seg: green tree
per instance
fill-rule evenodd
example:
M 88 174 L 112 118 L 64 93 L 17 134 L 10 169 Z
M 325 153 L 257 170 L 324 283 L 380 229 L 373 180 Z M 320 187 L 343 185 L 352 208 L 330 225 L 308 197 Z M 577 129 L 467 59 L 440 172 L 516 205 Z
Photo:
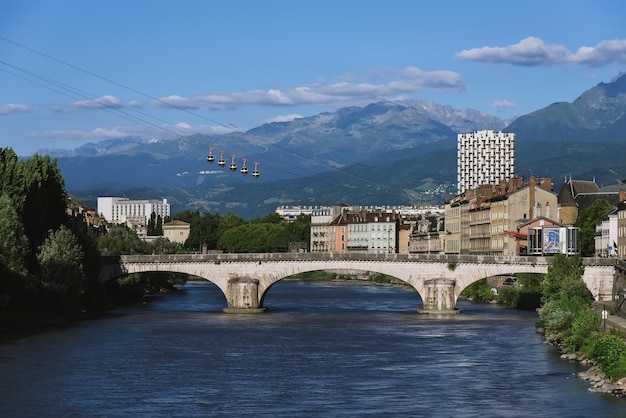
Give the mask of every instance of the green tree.
M 24 189 L 23 163 L 20 162 L 18 157 L 11 148 L 0 148 L 0 194 L 6 193 L 9 197 L 16 212 L 21 216 L 24 198 L 25 198 Z
M 158 237 L 158 238 L 146 244 L 146 249 L 147 253 L 158 254 L 174 254 L 186 252 L 185 251 L 184 247 L 180 244 L 176 242 L 172 242 L 168 239 L 163 237 Z
M 311 219 L 311 215 L 300 215 L 292 222 L 288 222 L 286 226 L 287 231 L 289 238 L 289 242 L 300 242 L 304 243 L 307 247 L 310 242 Z
M 108 256 L 113 256 L 139 254 L 145 254 L 147 250 L 146 244 L 138 237 L 136 233 L 125 225 L 111 225 L 107 233 L 99 238 L 98 242 L 98 246 L 101 255 Z
M 152 212 L 149 219 L 147 226 L 147 230 L 146 234 L 149 236 L 155 236 L 157 235 L 156 230 L 156 213 Z
M 497 297 L 496 296 L 487 285 L 486 279 L 482 279 L 473 283 L 468 286 L 461 292 L 461 296 L 466 297 L 472 300 L 479 302 L 485 302 L 493 300 Z
M 56 230 L 67 221 L 67 199 L 63 177 L 57 167 L 56 160 L 52 160 L 47 156 L 35 155 L 24 162 L 24 191 L 25 197 L 21 217 L 24 222 L 25 231 L 29 241 L 31 252 L 35 253 L 46 238 L 50 230 Z
M 245 221 L 241 218 L 235 215 L 232 211 L 228 211 L 225 215 L 220 218 L 218 228 L 218 236 L 222 236 L 223 233 L 231 229 L 245 224 Z
M 0 194 L 0 264 L 4 265 L 10 270 L 18 274 L 23 275 L 27 274 L 25 255 L 29 249 L 28 240 L 25 234 L 23 226 L 17 214 L 7 193 Z
M 154 212 L 152 212 L 147 226 L 147 236 L 163 236 L 163 227 L 162 229 L 163 221 L 161 215 L 158 215 Z
M 561 297 L 561 293 L 566 283 L 575 280 L 582 280 L 584 269 L 582 265 L 582 258 L 579 256 L 567 256 L 563 254 L 556 254 L 553 258 L 552 264 L 548 267 L 548 271 L 544 278 L 542 296 L 542 300 L 543 304 Z
M 156 236 L 163 236 L 163 219 L 160 214 L 157 217 L 155 229 L 156 229 Z
M 81 307 L 82 293 L 84 289 L 85 281 L 83 270 L 83 262 L 84 254 L 76 236 L 66 226 L 62 226 L 56 231 L 50 231 L 49 235 L 39 249 L 37 257 L 40 267 L 40 284 L 44 303 L 56 313 L 72 313 Z
M 579 213 L 574 226 L 579 227 L 580 229 L 580 242 L 581 254 L 584 256 L 590 256 L 594 254 L 595 250 L 595 242 L 594 238 L 596 225 L 601 221 L 603 215 L 607 213 L 613 206 L 607 201 L 603 199 L 600 199 L 595 201 L 587 208 Z
M 216 249 L 219 236 L 218 230 L 221 217 L 218 213 L 214 215 L 207 213 L 202 217 L 198 211 L 191 211 L 187 210 L 176 215 L 175 219 L 181 220 L 190 224 L 190 234 L 184 245 L 186 249 L 200 251 L 203 245 L 206 245 L 208 249 Z

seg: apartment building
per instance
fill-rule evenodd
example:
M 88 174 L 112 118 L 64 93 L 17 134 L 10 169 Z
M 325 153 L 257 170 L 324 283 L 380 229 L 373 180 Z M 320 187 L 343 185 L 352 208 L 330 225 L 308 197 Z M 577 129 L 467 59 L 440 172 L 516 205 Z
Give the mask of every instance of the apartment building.
M 514 178 L 515 158 L 515 133 L 498 132 L 491 130 L 484 130 L 471 133 L 457 134 L 457 154 L 458 158 L 457 169 L 458 193 L 484 185 L 491 184 L 495 185 L 504 180 L 508 180 Z
M 338 245 L 337 237 L 342 238 L 341 226 L 337 224 L 337 220 L 342 214 L 351 209 L 348 205 L 342 204 L 322 207 L 317 207 L 312 210 L 311 217 L 310 252 L 333 252 L 337 251 Z M 345 245 L 346 232 L 344 227 L 343 237 Z
M 520 177 L 501 181 L 496 185 L 482 185 L 474 189 L 470 189 L 446 201 L 446 241 L 444 245 L 446 254 L 474 254 L 519 255 L 519 241 L 518 226 L 538 216 L 550 217 L 557 206 L 557 195 L 551 191 L 553 187 L 550 179 L 543 178 L 537 179 L 531 176 L 526 183 Z
M 446 232 L 444 228 L 444 216 L 438 212 L 433 214 L 420 215 L 414 224 L 409 237 L 409 252 L 423 254 L 436 254 L 443 253 L 446 239 Z
M 347 244 L 348 251 L 375 253 L 397 253 L 399 216 L 394 212 L 371 212 L 362 210 L 356 213 L 347 213 L 348 234 L 347 236 L 348 246 Z

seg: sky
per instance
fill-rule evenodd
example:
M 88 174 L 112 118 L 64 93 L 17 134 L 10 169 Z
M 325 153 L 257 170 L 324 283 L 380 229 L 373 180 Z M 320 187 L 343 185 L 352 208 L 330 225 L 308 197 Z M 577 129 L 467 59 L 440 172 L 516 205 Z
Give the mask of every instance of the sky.
M 20 157 L 50 149 L 73 149 L 86 143 L 130 136 L 162 138 L 249 130 L 264 123 L 311 116 L 349 106 L 362 106 L 383 100 L 417 99 L 463 109 L 470 108 L 508 119 L 538 110 L 555 102 L 570 102 L 599 82 L 609 82 L 626 68 L 626 3 L 621 0 L 513 1 L 344 0 L 307 2 L 267 0 L 173 1 L 153 0 L 147 1 L 22 0 L 0 2 L 0 148 L 11 147 Z

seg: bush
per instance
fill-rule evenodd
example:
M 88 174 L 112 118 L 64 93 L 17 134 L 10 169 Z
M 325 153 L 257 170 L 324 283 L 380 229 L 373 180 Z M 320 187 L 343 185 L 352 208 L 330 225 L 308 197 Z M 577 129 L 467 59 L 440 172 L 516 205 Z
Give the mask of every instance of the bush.
M 602 371 L 613 380 L 626 376 L 626 346 L 622 338 L 615 333 L 608 333 L 595 340 L 591 350 L 591 356 L 598 364 Z
M 585 309 L 589 309 L 588 304 L 585 300 L 579 297 L 557 299 L 547 303 L 543 306 L 540 312 L 540 320 L 538 326 L 544 328 L 546 334 L 550 337 L 563 343 L 563 339 L 570 334 L 569 328 L 571 327 L 579 311 Z
M 504 305 L 508 307 L 516 307 L 519 299 L 519 291 L 517 288 L 510 286 L 501 286 L 498 294 L 496 297 L 497 302 Z
M 564 343 L 569 351 L 576 351 L 580 350 L 585 346 L 590 344 L 590 340 L 597 335 L 601 320 L 594 310 L 590 308 L 580 309 L 575 315 L 569 329 L 565 332 Z

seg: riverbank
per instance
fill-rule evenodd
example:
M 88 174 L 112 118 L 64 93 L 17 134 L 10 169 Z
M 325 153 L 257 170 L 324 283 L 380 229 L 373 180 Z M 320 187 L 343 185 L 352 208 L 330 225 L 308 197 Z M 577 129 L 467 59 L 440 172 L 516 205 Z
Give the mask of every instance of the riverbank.
M 581 353 L 565 353 L 561 354 L 561 358 L 571 361 L 578 362 L 585 365 L 589 365 L 588 369 L 578 373 L 578 377 L 589 382 L 589 391 L 609 394 L 613 396 L 626 399 L 626 378 L 622 378 L 614 383 L 594 362 Z
M 589 382 L 589 391 L 603 393 L 621 398 L 626 399 L 626 377 L 614 382 L 590 359 L 583 353 L 578 352 L 576 353 L 562 353 L 560 357 L 566 360 L 577 362 L 590 367 L 586 370 L 578 373 L 578 377 Z M 602 319 L 600 331 L 605 332 L 614 329 L 622 333 L 622 335 L 626 335 L 626 319 L 616 315 L 609 314 L 606 303 L 600 302 L 592 302 L 592 308 Z M 546 339 L 547 342 L 561 349 L 555 342 Z M 607 314 L 603 319 L 602 312 L 607 309 Z

